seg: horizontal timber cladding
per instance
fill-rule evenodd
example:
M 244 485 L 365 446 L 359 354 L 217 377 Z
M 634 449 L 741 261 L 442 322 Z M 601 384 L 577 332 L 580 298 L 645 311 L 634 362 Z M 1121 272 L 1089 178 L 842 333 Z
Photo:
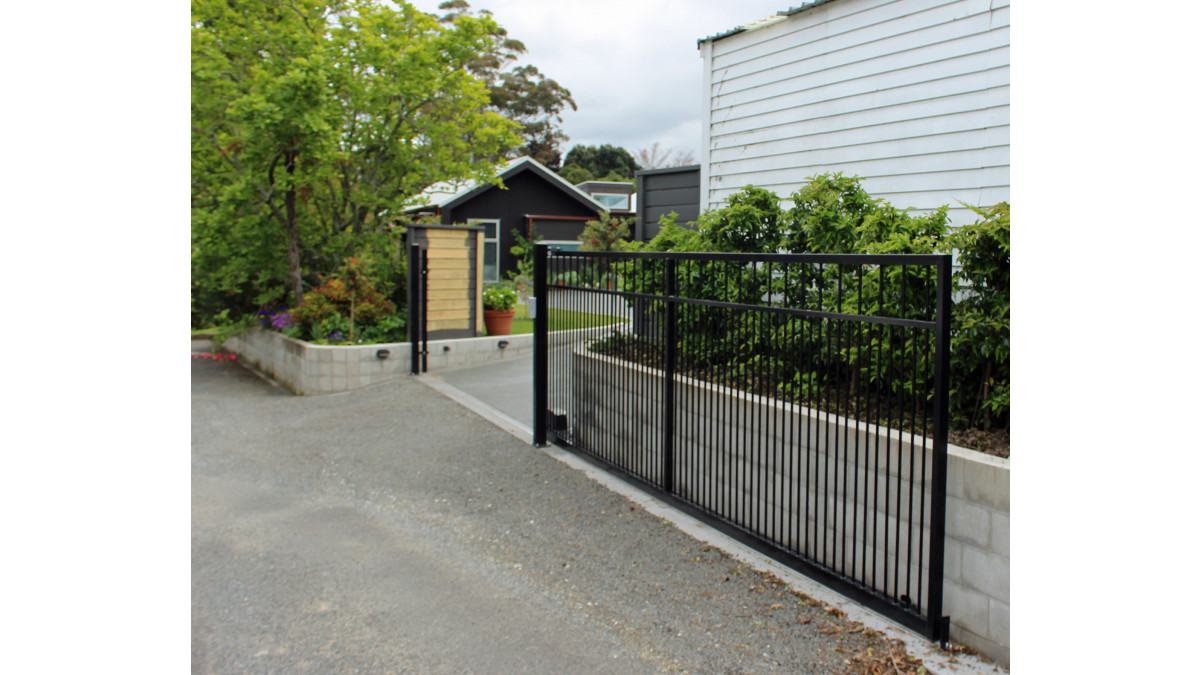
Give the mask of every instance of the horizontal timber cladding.
M 535 432 L 644 484 L 703 519 L 814 578 L 938 640 L 948 634 L 942 611 L 946 492 L 950 257 L 941 255 L 838 255 L 549 252 L 538 246 L 535 297 L 548 297 L 547 306 L 626 319 L 575 345 L 551 347 L 542 324 L 535 331 L 535 398 L 546 402 L 535 406 Z
M 483 228 L 475 226 L 408 225 L 409 241 L 421 247 L 425 268 L 419 278 L 424 287 L 420 288 L 420 301 L 423 306 L 419 319 L 425 340 L 477 336 L 482 329 L 482 311 L 480 301 L 482 285 L 482 269 L 479 263 L 480 244 Z
M 689 225 L 698 218 L 700 210 L 700 166 L 694 165 L 636 172 L 638 202 L 634 236 L 637 241 L 648 241 L 658 234 L 660 219 L 670 213 L 676 213 L 678 225 Z
M 777 23 L 702 43 L 706 67 L 706 98 L 702 153 L 702 208 L 715 208 L 747 184 L 770 189 L 786 199 L 814 175 L 833 171 L 860 177 L 867 191 L 900 207 L 924 211 L 950 204 L 953 224 L 973 221 L 971 211 L 958 207 L 957 201 L 986 206 L 1009 199 L 1009 9 L 1006 2 L 959 0 L 932 3 L 921 0 L 839 0 L 800 10 Z

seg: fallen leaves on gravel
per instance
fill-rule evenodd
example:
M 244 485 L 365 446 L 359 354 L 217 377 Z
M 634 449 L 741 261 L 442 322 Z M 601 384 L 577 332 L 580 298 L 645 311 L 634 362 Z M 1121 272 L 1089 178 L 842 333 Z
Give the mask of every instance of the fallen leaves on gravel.
M 925 675 L 928 671 L 923 665 L 921 660 L 908 654 L 902 641 L 897 639 L 887 639 L 883 651 L 870 648 L 842 662 L 849 668 L 844 671 L 845 675 Z

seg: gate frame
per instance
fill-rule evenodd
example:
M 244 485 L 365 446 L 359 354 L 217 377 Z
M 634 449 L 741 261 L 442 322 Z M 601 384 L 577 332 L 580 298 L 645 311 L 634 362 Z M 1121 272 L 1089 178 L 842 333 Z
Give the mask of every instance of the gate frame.
M 548 269 L 551 252 L 547 244 L 534 245 L 534 289 L 537 311 L 534 322 L 533 395 L 533 446 L 545 447 L 552 436 L 554 444 L 632 483 L 661 500 L 750 547 L 889 618 L 916 631 L 945 647 L 949 642 L 950 616 L 943 615 L 948 423 L 952 255 L 942 254 L 691 254 L 685 253 L 609 252 L 580 256 L 578 252 L 562 252 L 561 257 L 630 258 L 663 259 L 666 267 L 664 292 L 657 298 L 665 302 L 665 343 L 673 346 L 666 350 L 664 374 L 664 432 L 663 485 L 659 486 L 566 441 L 549 427 L 555 413 L 549 409 L 549 296 Z M 748 263 L 769 260 L 774 256 L 792 258 L 801 257 L 814 263 L 879 264 L 883 258 L 896 265 L 899 257 L 910 263 L 936 266 L 937 275 L 935 295 L 933 401 L 932 476 L 927 488 L 931 491 L 929 585 L 926 617 L 906 611 L 885 595 L 823 567 L 818 561 L 801 558 L 755 535 L 746 528 L 695 507 L 675 495 L 673 481 L 674 442 L 675 314 L 674 261 L 680 259 L 747 259 Z

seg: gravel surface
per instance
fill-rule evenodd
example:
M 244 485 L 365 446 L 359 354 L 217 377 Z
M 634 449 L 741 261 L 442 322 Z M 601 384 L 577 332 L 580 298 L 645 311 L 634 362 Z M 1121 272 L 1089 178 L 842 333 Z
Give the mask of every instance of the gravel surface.
M 884 640 L 670 526 L 537 449 L 531 448 L 418 382 L 405 379 L 344 394 L 316 397 L 292 397 L 234 363 L 192 360 L 193 672 L 566 672 L 827 673 L 841 671 L 854 654 L 885 651 Z

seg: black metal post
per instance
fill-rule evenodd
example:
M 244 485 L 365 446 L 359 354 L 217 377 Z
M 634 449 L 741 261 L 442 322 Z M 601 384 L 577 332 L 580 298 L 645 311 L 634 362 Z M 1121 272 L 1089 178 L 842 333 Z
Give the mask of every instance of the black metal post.
M 665 264 L 665 286 L 664 290 L 665 310 L 665 341 L 663 439 L 663 464 L 662 489 L 669 493 L 674 492 L 674 469 L 675 463 L 674 448 L 676 346 L 675 327 L 676 304 L 674 298 L 676 291 L 675 259 L 666 259 Z
M 936 298 L 937 308 L 935 345 L 933 414 L 934 422 L 931 518 L 931 531 L 929 573 L 929 603 L 927 613 L 928 626 L 927 633 L 931 639 L 944 643 L 949 639 L 949 617 L 942 617 L 944 576 L 945 514 L 947 474 L 948 412 L 951 328 L 951 290 L 952 256 L 943 254 L 937 262 Z
M 547 445 L 547 419 L 549 404 L 549 392 L 548 360 L 549 354 L 548 325 L 549 307 L 547 281 L 547 271 L 549 248 L 546 244 L 536 244 L 534 252 L 534 286 L 535 302 L 534 333 L 533 385 L 533 445 L 541 447 Z
M 410 371 L 412 375 L 420 375 L 420 326 L 424 323 L 421 314 L 421 295 L 420 291 L 421 277 L 420 271 L 421 259 L 421 248 L 418 242 L 410 242 L 408 253 L 408 335 L 410 344 L 411 366 Z
M 421 251 L 420 285 L 421 307 L 421 321 L 420 325 L 422 345 L 421 350 L 421 373 L 428 372 L 427 358 L 429 353 L 428 322 L 428 249 L 424 247 Z

